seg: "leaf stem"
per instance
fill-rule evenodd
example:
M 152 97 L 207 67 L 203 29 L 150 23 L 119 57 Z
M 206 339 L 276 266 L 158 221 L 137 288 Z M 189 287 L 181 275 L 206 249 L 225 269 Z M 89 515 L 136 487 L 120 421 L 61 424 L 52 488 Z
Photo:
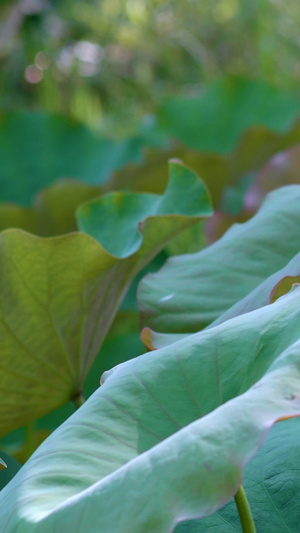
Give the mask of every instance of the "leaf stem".
M 243 533 L 256 533 L 256 530 L 253 518 L 248 500 L 244 489 L 242 484 L 235 495 L 235 500 L 239 515 L 242 527 Z

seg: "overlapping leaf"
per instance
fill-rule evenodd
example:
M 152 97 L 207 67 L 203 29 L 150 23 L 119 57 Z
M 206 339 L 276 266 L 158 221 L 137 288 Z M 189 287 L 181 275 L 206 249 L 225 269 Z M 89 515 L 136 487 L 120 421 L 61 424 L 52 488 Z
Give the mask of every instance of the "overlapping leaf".
M 174 160 L 170 165 L 170 180 L 164 195 L 148 194 L 113 193 L 103 196 L 84 205 L 78 210 L 77 217 L 79 229 L 92 236 L 97 240 L 113 255 L 120 258 L 125 258 L 138 251 L 142 244 L 143 235 L 147 235 L 154 247 L 156 241 L 161 242 L 163 233 L 166 233 L 168 240 L 181 229 L 187 228 L 195 223 L 194 218 L 207 217 L 211 215 L 212 211 L 207 190 L 197 177 L 195 173 Z M 157 225 L 153 231 L 146 217 L 156 216 L 161 225 Z M 109 217 L 111 222 L 103 227 L 103 222 Z M 169 216 L 165 221 L 159 218 Z M 171 218 L 173 214 L 177 215 Z
M 300 252 L 282 269 L 272 275 L 261 283 L 257 288 L 252 291 L 245 297 L 219 316 L 216 320 L 207 326 L 208 329 L 237 316 L 244 314 L 274 302 L 274 301 L 288 292 L 292 289 L 293 285 L 300 282 Z M 159 333 L 146 327 L 142 331 L 141 337 L 143 342 L 148 349 L 152 350 L 161 348 L 173 343 L 189 335 L 188 334 L 176 333 Z
M 50 239 L 43 239 L 16 229 L 3 231 L 0 237 L 0 286 L 1 292 L 0 325 L 1 346 L 0 357 L 1 379 L 0 404 L 0 436 L 80 395 L 85 378 L 97 354 L 130 283 L 139 270 L 147 263 L 180 231 L 194 224 L 212 212 L 205 187 L 195 174 L 179 164 L 173 163 L 170 167 L 170 181 L 164 196 L 146 195 L 111 194 L 84 206 L 78 216 L 82 229 L 92 234 L 98 241 L 86 234 L 76 233 Z
M 147 275 L 139 285 L 139 304 L 143 325 L 151 327 L 155 330 L 170 333 L 194 332 L 210 324 L 237 302 L 246 296 L 272 274 L 281 269 L 299 252 L 300 246 L 299 228 L 300 222 L 299 204 L 300 200 L 300 186 L 295 185 L 282 188 L 269 194 L 260 211 L 248 223 L 233 225 L 220 240 L 198 253 L 170 258 L 162 269 L 155 274 Z
M 265 280 L 255 289 L 245 297 L 225 312 L 208 327 L 213 327 L 231 318 L 251 311 L 273 302 L 291 290 L 294 284 L 299 283 L 300 269 L 300 252 L 282 269 L 275 273 Z
M 50 533 L 57 527 L 71 529 L 75 533 L 101 531 L 105 533 L 129 533 L 133 531 L 170 533 L 179 521 L 210 515 L 233 497 L 241 482 L 243 469 L 264 441 L 271 426 L 280 418 L 300 415 L 300 343 L 299 339 L 300 291 L 296 289 L 273 304 L 182 340 L 172 346 L 134 359 L 107 373 L 103 385 L 82 408 L 60 427 L 40 448 L 1 494 L 0 513 L 7 533 Z
M 299 529 L 300 511 L 299 506 L 300 482 L 299 442 L 300 434 L 300 419 L 296 418 L 274 426 L 269 435 L 267 441 L 250 463 L 245 467 L 243 485 L 251 504 L 251 510 L 254 516 L 257 533 L 268 533 L 281 532 L 298 533 Z M 174 532 L 178 533 L 235 533 L 240 530 L 239 518 L 235 504 L 233 501 L 216 513 L 201 520 L 189 521 L 178 525 Z

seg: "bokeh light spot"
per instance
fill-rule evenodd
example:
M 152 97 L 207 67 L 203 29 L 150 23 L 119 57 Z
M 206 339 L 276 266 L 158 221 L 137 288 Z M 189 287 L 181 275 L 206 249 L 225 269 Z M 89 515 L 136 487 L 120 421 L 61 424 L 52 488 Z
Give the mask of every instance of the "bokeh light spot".
M 40 82 L 42 80 L 43 76 L 43 71 L 39 69 L 36 65 L 29 65 L 25 70 L 25 80 L 32 84 L 36 84 Z

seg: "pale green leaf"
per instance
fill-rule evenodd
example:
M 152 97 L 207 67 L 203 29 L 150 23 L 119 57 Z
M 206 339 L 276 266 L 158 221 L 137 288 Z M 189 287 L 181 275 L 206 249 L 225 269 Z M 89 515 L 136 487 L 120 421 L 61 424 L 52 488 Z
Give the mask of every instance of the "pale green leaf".
M 255 524 L 257 533 L 299 533 L 300 510 L 299 506 L 300 480 L 299 442 L 300 434 L 300 420 L 298 418 L 276 424 L 272 429 L 266 442 L 249 464 L 245 467 L 243 484 L 250 502 L 252 512 L 255 517 Z M 235 533 L 242 532 L 235 503 L 232 501 L 216 513 L 201 520 L 189 521 L 176 526 L 176 533 Z
M 179 521 L 210 515 L 231 499 L 241 483 L 243 469 L 263 444 L 272 425 L 280 418 L 300 415 L 300 345 L 298 328 L 300 313 L 300 290 L 295 290 L 265 308 L 254 311 L 178 342 L 172 346 L 132 360 L 108 372 L 104 379 L 104 385 L 88 400 L 86 404 L 47 439 L 3 492 L 0 499 L 0 510 L 7 533 L 50 533 L 58 527 L 78 533 L 128 533 L 133 531 L 170 533 Z
M 241 300 L 232 306 L 213 322 L 207 326 L 208 329 L 237 316 L 244 314 L 274 302 L 278 298 L 282 296 L 291 290 L 294 284 L 300 283 L 300 252 L 282 269 L 263 281 L 260 285 Z M 161 348 L 173 343 L 189 335 L 188 334 L 178 333 L 159 333 L 146 327 L 142 331 L 141 337 L 143 342 L 148 349 L 152 350 Z
M 143 324 L 161 332 L 173 333 L 193 332 L 207 326 L 256 288 L 267 278 L 282 268 L 299 252 L 300 244 L 299 228 L 300 224 L 300 186 L 295 185 L 282 188 L 269 194 L 259 212 L 246 223 L 233 225 L 219 241 L 197 253 L 170 258 L 157 274 L 148 274 L 141 282 L 139 288 L 139 305 Z M 279 279 L 270 286 L 270 291 Z

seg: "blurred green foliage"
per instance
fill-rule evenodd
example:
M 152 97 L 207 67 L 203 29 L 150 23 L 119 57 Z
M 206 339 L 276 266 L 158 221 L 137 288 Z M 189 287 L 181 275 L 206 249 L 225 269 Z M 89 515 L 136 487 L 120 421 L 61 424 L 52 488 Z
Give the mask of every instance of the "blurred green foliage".
M 145 113 L 151 113 L 162 99 L 179 94 L 199 94 L 207 83 L 225 73 L 259 78 L 285 88 L 298 89 L 300 76 L 299 55 L 299 35 L 300 13 L 298 0 L 214 0 L 183 0 L 92 0 L 88 1 L 70 0 L 20 0 L 13 2 L 2 1 L 0 5 L 0 61 L 1 69 L 0 80 L 1 106 L 12 108 L 28 106 L 54 112 L 61 112 L 84 121 L 102 130 L 124 134 L 132 132 Z

